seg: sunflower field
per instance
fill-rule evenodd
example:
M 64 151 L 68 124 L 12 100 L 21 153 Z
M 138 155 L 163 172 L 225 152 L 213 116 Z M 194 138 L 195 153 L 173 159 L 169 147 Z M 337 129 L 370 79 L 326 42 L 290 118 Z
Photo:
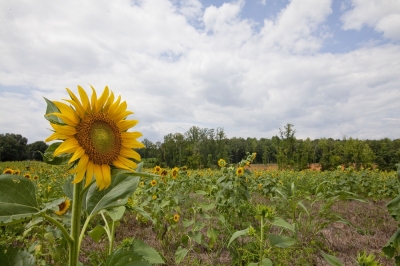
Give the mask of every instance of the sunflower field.
M 357 171 L 350 169 L 323 172 L 308 170 L 304 171 L 252 170 L 248 166 L 253 155 L 249 154 L 239 165 L 228 165 L 220 160 L 220 169 L 189 170 L 185 167 L 169 169 L 158 167 L 142 170 L 150 176 L 141 177 L 134 192 L 127 199 L 126 204 L 105 210 L 89 221 L 82 243 L 79 261 L 85 265 L 122 265 L 108 258 L 118 250 L 130 250 L 134 245 L 147 251 L 142 263 L 166 265 L 329 265 L 337 260 L 345 265 L 358 265 L 356 261 L 369 260 L 375 261 L 381 265 L 394 264 L 381 250 L 390 236 L 397 229 L 394 220 L 389 217 L 384 203 L 398 194 L 398 183 L 396 172 L 381 172 L 377 170 L 367 170 Z M 1 226 L 0 245 L 5 254 L 18 253 L 25 265 L 62 265 L 68 258 L 68 244 L 59 228 L 39 216 L 29 221 Z M 0 170 L 4 175 L 21 176 L 35 186 L 37 206 L 43 206 L 58 199 L 65 199 L 47 210 L 47 215 L 68 227 L 71 213 L 69 193 L 65 182 L 73 178 L 65 166 L 55 166 L 33 161 L 0 163 Z M 332 241 L 330 234 L 340 234 L 340 230 L 358 236 L 363 246 L 343 254 Z M 380 247 L 364 245 L 367 237 L 371 241 L 377 237 L 382 242 Z M 359 208 L 355 213 L 347 213 L 343 210 L 353 210 L 354 205 Z M 384 237 L 376 235 L 382 233 L 390 235 Z M 8 258 L 2 254 L 2 261 Z

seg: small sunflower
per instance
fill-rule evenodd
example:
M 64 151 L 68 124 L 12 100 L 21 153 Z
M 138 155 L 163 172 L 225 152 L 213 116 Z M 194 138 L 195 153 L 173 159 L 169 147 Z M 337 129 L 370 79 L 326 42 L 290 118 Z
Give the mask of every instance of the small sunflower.
M 226 165 L 226 161 L 224 159 L 220 159 L 218 162 L 218 166 L 223 167 L 227 166 Z
M 154 168 L 154 172 L 158 173 L 162 172 L 160 171 L 162 170 L 160 166 L 155 166 Z
M 245 170 L 241 167 L 238 167 L 236 171 L 236 174 L 239 176 L 243 175 L 244 171 Z
M 14 175 L 20 175 L 20 173 L 21 173 L 19 169 L 15 170 L 13 172 Z
M 78 86 L 79 98 L 67 88 L 67 91 L 71 99 L 64 100 L 71 105 L 56 101 L 52 103 L 58 108 L 59 112 L 49 113 L 45 116 L 52 117 L 57 117 L 62 123 L 56 123 L 49 117 L 54 133 L 45 141 L 61 140 L 63 141 L 59 147 L 54 151 L 54 156 L 58 156 L 62 154 L 71 154 L 70 165 L 77 164 L 70 172 L 76 175 L 72 183 L 79 183 L 86 177 L 85 185 L 89 185 L 94 175 L 95 177 L 97 186 L 101 190 L 108 187 L 111 182 L 111 166 L 122 169 L 133 171 L 137 166 L 133 160 L 140 161 L 140 155 L 132 149 L 137 148 L 144 148 L 143 144 L 136 139 L 143 135 L 138 132 L 127 132 L 127 130 L 136 125 L 138 120 L 126 120 L 127 116 L 134 113 L 126 110 L 127 106 L 126 102 L 121 102 L 120 95 L 116 101 L 113 93 L 106 87 L 99 98 L 92 86 L 92 94 L 90 99 L 82 87 Z
M 10 168 L 6 168 L 3 172 L 3 174 L 13 174 L 14 171 L 12 171 L 14 170 Z
M 176 223 L 178 222 L 180 218 L 179 214 L 175 214 L 173 218 Z
M 153 200 L 157 199 L 157 197 L 158 196 L 154 195 L 152 197 Z
M 167 170 L 163 169 L 161 172 L 161 176 L 167 176 L 168 172 Z
M 139 184 L 140 186 L 144 186 L 144 182 L 142 180 Z
M 36 174 L 33 178 L 34 180 L 38 180 L 39 178 L 38 174 L 37 176 Z
M 62 215 L 66 213 L 70 206 L 70 201 L 69 199 L 65 199 L 65 201 L 64 201 L 59 205 L 58 206 L 59 210 L 54 212 L 58 215 Z
M 171 172 L 172 178 L 175 179 L 178 177 L 179 172 L 179 168 L 175 167 Z
M 183 171 L 187 171 L 187 166 L 183 166 L 182 169 Z
M 152 187 L 153 185 L 153 187 L 157 185 L 157 181 L 156 180 L 152 180 L 150 183 Z
M 31 179 L 31 177 L 30 173 L 26 173 L 25 175 L 24 173 L 24 177 L 28 179 Z

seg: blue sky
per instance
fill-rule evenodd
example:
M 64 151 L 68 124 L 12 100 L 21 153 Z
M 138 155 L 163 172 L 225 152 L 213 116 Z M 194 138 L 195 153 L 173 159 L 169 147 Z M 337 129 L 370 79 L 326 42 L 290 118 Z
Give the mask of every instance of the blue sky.
M 43 117 L 46 107 L 43 97 L 53 100 L 67 98 L 65 87 L 77 92 L 77 84 L 89 90 L 91 84 L 100 92 L 106 85 L 128 103 L 128 109 L 136 113 L 129 118 L 141 121 L 134 129 L 143 133 L 144 137 L 154 142 L 162 141 L 165 134 L 178 132 L 183 133 L 193 126 L 204 128 L 223 127 L 228 137 L 271 137 L 279 134 L 279 129 L 288 123 L 294 124 L 298 138 L 349 137 L 364 139 L 400 138 L 400 2 L 396 0 L 249 0 L 232 1 L 214 0 L 176 0 L 64 1 L 44 0 L 39 2 L 3 0 L 0 5 L 0 133 L 22 134 L 30 143 L 44 139 L 50 134 L 48 122 Z

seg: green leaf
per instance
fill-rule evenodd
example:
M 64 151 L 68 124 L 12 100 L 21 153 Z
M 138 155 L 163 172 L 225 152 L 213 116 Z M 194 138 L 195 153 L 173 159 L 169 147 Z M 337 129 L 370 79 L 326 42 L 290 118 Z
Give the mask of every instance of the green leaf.
M 181 262 L 186 256 L 189 250 L 185 248 L 183 248 L 180 246 L 179 246 L 175 253 L 175 260 L 177 264 L 180 264 Z
M 392 258 L 393 257 L 395 252 L 400 245 L 400 228 L 397 229 L 397 230 L 390 238 L 382 249 L 382 250 L 385 254 L 387 256 L 390 258 Z
M 142 208 L 138 207 L 137 208 L 136 206 L 132 208 L 132 210 L 137 212 L 141 215 L 148 220 L 153 222 L 153 220 L 151 216 Z
M 292 238 L 287 236 L 277 235 L 272 234 L 268 234 L 268 238 L 272 246 L 274 246 L 284 248 L 291 246 L 294 244 L 295 244 L 295 239 Z
M 83 205 L 89 215 L 94 216 L 98 212 L 103 209 L 125 205 L 127 202 L 129 196 L 131 196 L 136 189 L 138 185 L 139 181 L 139 177 L 134 177 L 126 173 L 122 173 L 111 177 L 111 182 L 110 186 L 106 189 L 99 191 L 95 183 L 91 185 L 84 199 Z
M 324 258 L 330 265 L 335 266 L 344 266 L 344 264 L 343 264 L 334 256 L 327 254 L 323 252 L 321 252 L 321 253 Z
M 162 258 L 156 250 L 145 243 L 141 240 L 137 239 L 135 239 L 132 244 L 132 245 L 131 249 L 137 254 L 141 255 L 147 261 L 152 264 L 164 264 L 164 260 Z
M 106 234 L 106 231 L 104 227 L 100 225 L 97 225 L 95 228 L 88 232 L 88 234 L 96 243 L 99 242 L 99 241 L 104 234 Z
M 58 156 L 54 157 L 54 151 L 60 146 L 62 142 L 55 142 L 57 143 L 52 143 L 47 149 L 42 156 L 43 156 L 43 161 L 48 164 L 55 165 L 59 165 L 68 164 L 69 161 L 73 154 L 71 153 L 65 153 Z
M 113 221 L 117 221 L 121 219 L 125 212 L 125 206 L 121 206 L 117 207 L 105 210 L 106 213 L 110 216 Z
M 276 217 L 272 222 L 273 225 L 282 227 L 289 230 L 293 232 L 295 231 L 293 225 L 287 222 L 281 218 L 280 217 Z
M 0 246 L 0 261 L 2 266 L 34 266 L 35 264 L 35 259 L 32 254 L 25 250 L 20 250 L 16 248 L 10 246 L 8 247 L 4 247 Z
M 201 245 L 202 243 L 202 235 L 200 231 L 194 231 L 196 232 L 190 231 L 188 234 L 188 236 L 196 242 Z
M 118 249 L 112 253 L 107 259 L 106 264 L 106 266 L 151 266 L 151 264 L 146 261 L 143 261 L 143 257 L 140 255 L 136 253 L 131 250 L 122 249 Z
M 272 261 L 268 258 L 264 258 L 259 264 L 259 266 L 273 266 L 273 265 Z
M 65 123 L 58 117 L 54 115 L 51 114 L 54 113 L 60 113 L 60 111 L 53 102 L 44 97 L 43 97 L 45 100 L 47 104 L 46 112 L 44 117 L 50 122 L 56 124 L 61 125 L 65 125 Z
M 248 235 L 249 229 L 250 228 L 246 228 L 246 229 L 240 231 L 236 231 L 231 237 L 228 243 L 228 247 L 229 247 L 232 241 L 233 241 L 240 236 L 247 235 Z
M 144 163 L 142 162 L 141 162 L 137 164 L 137 169 L 136 167 L 135 172 L 140 173 L 142 172 Z
M 198 190 L 194 192 L 198 194 L 201 195 L 207 195 L 207 192 L 202 190 Z
M 4 224 L 13 222 L 17 222 L 27 218 L 31 217 L 39 211 L 35 193 L 36 191 L 34 184 L 29 179 L 19 176 L 6 174 L 4 175 L 0 175 L 0 224 Z

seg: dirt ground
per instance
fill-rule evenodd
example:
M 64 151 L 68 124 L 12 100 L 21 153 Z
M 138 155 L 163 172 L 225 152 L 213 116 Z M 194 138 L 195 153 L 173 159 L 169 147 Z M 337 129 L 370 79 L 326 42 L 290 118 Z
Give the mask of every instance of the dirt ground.
M 325 245 L 346 265 L 356 265 L 355 260 L 358 252 L 366 251 L 375 255 L 382 265 L 394 265 L 394 260 L 390 261 L 384 257 L 381 251 L 382 248 L 390 237 L 397 229 L 397 225 L 394 219 L 388 214 L 385 205 L 387 201 L 372 201 L 365 203 L 357 201 L 340 202 L 333 206 L 332 210 L 351 222 L 355 227 L 339 223 L 332 224 L 320 232 L 325 240 Z M 142 240 L 154 248 L 166 258 L 168 265 L 175 265 L 174 260 L 175 246 L 162 244 L 156 235 L 151 223 L 144 224 L 135 219 L 135 215 L 129 212 L 122 220 L 116 232 L 116 240 L 117 246 L 124 238 L 134 237 Z M 201 261 L 201 265 L 232 265 L 231 257 L 228 250 L 224 249 L 218 253 L 209 252 L 205 249 L 201 249 L 196 252 L 192 251 L 189 255 Z M 83 243 L 80 261 L 85 265 L 94 265 L 89 261 L 93 261 L 94 251 L 105 250 L 107 243 L 106 239 L 101 240 L 100 243 L 93 242 L 90 237 L 86 237 Z M 310 265 L 329 265 L 319 253 L 314 255 L 313 261 Z M 179 265 L 189 265 L 185 260 Z

